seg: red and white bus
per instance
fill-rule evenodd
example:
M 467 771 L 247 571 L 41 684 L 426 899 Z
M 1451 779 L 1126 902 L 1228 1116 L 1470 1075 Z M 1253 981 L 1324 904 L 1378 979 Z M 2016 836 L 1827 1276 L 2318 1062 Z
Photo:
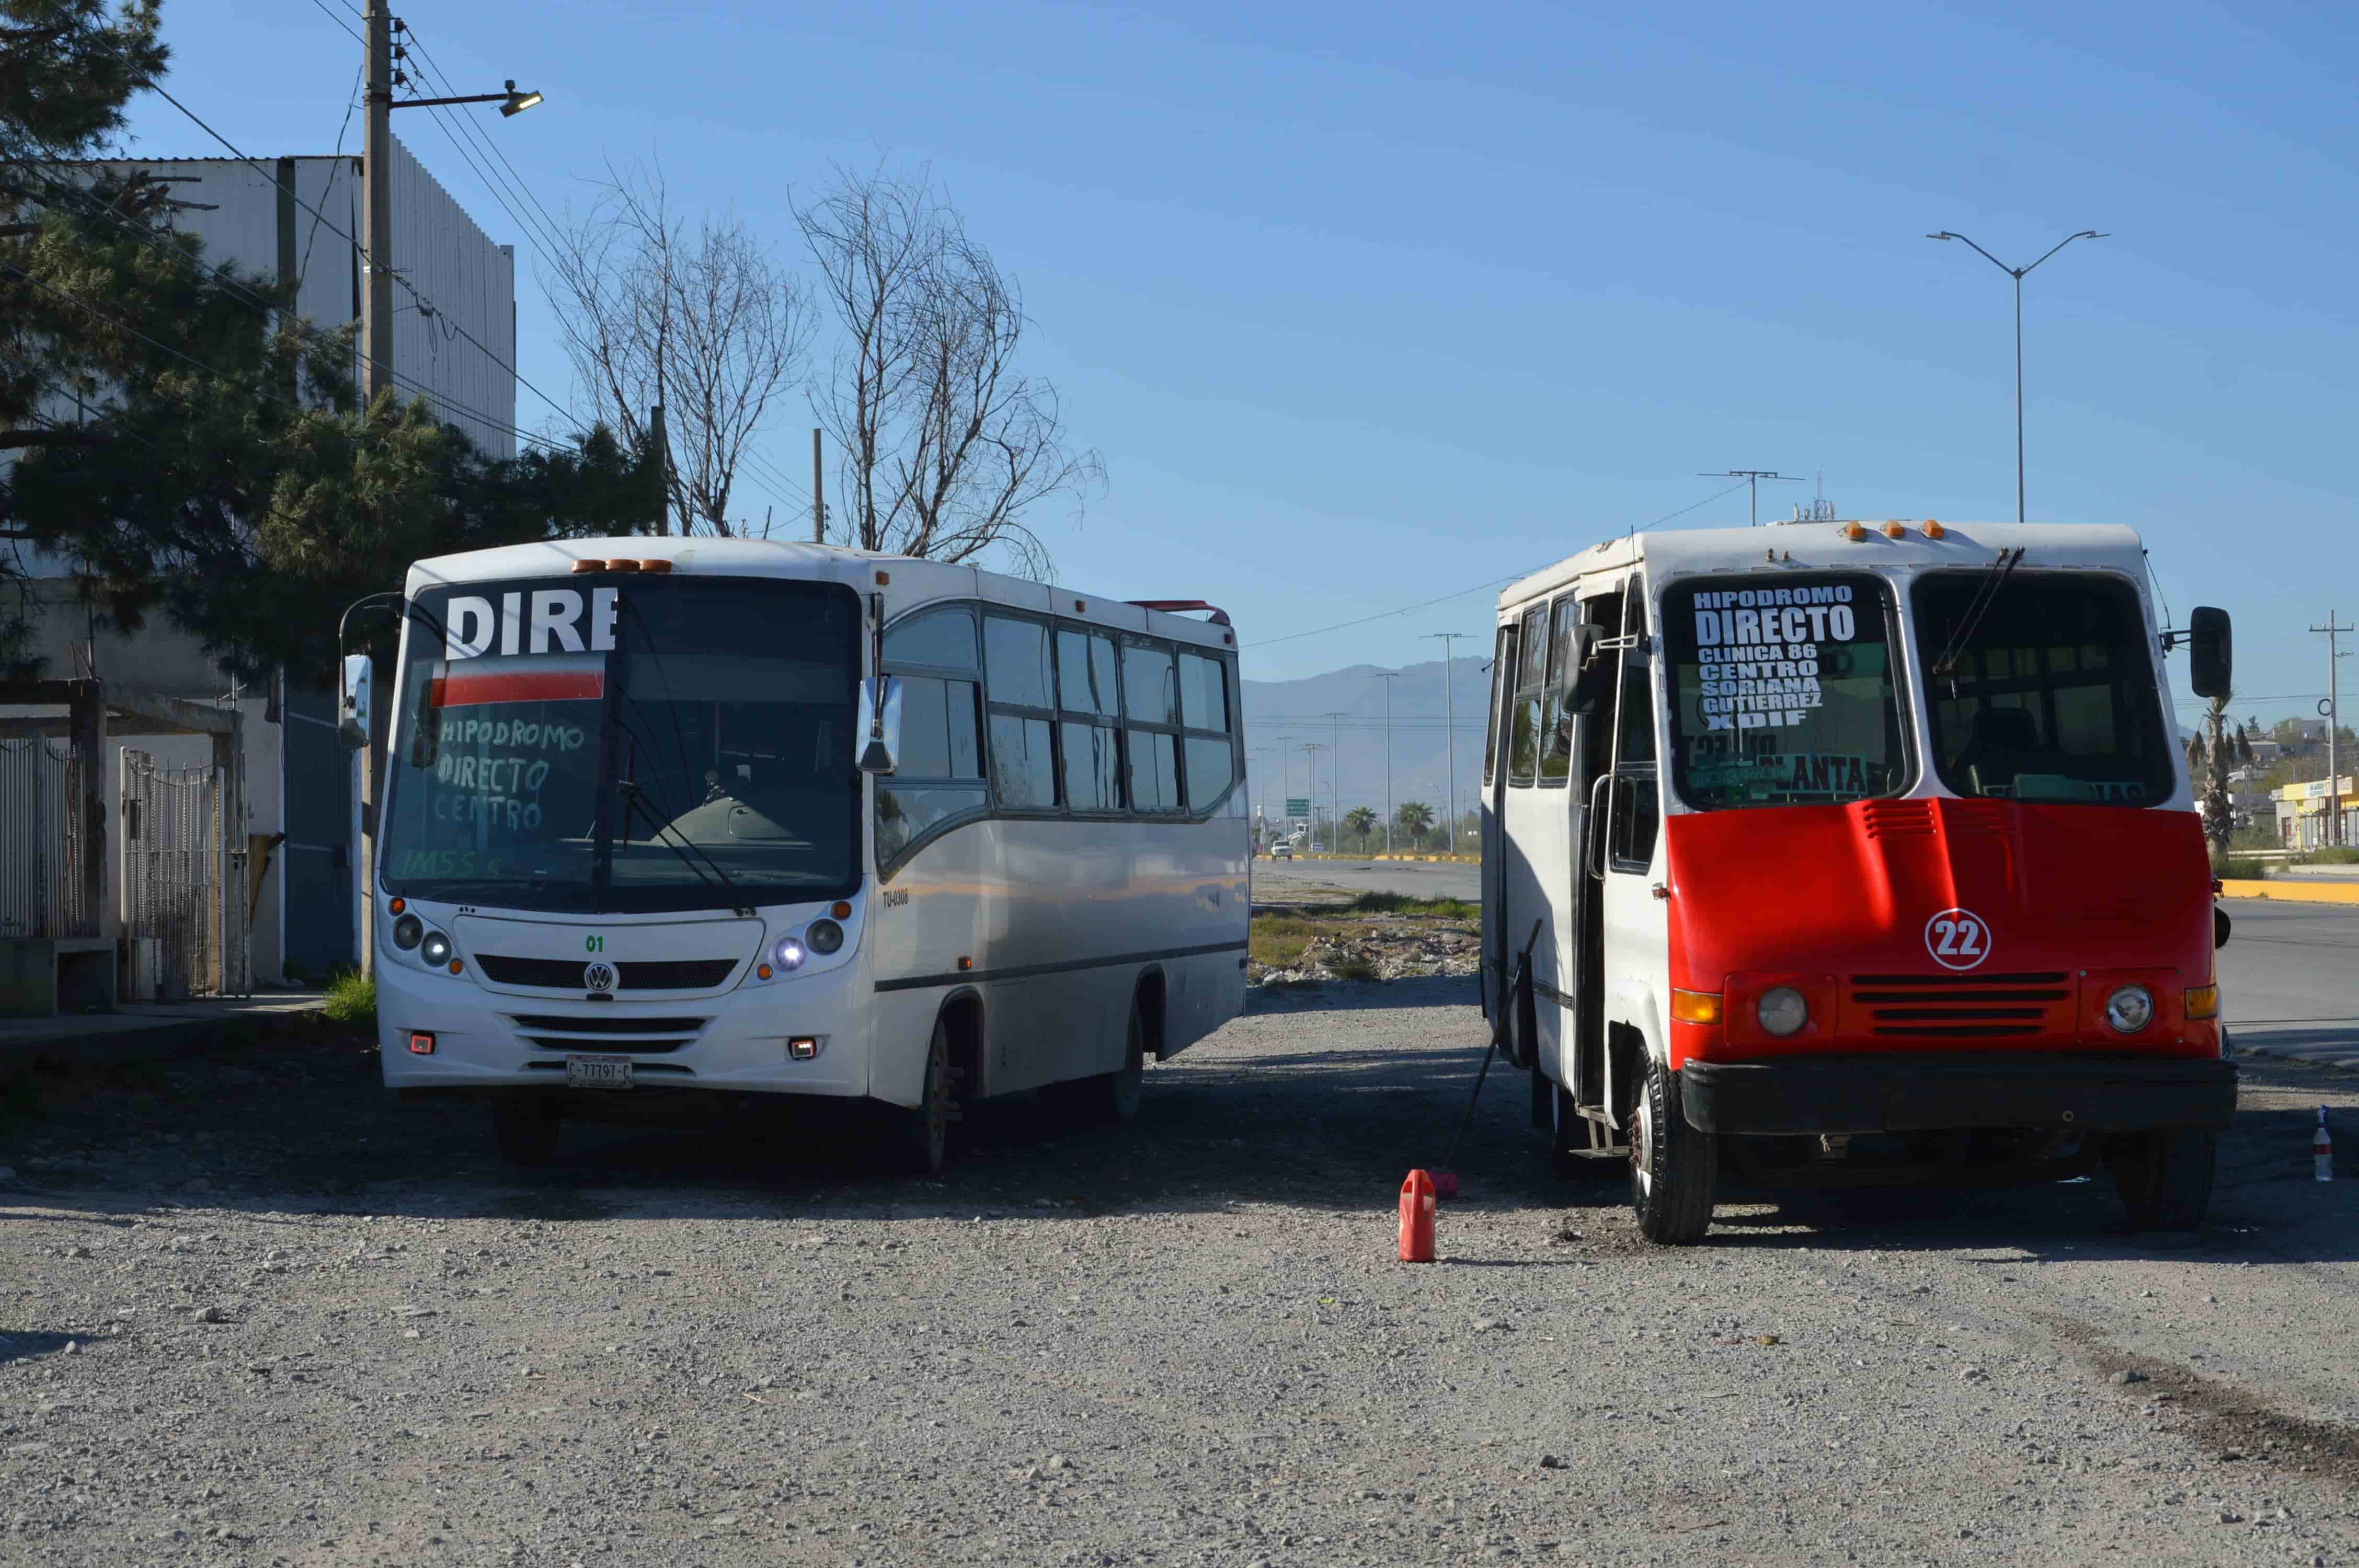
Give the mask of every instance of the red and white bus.
M 1694 1242 L 1709 1228 L 1719 1170 L 1792 1184 L 2055 1180 L 2107 1165 L 2135 1226 L 2192 1227 L 2209 1205 L 2215 1137 L 2234 1111 L 2236 1077 L 2219 1021 L 2210 866 L 2169 703 L 2165 656 L 2183 646 L 2197 695 L 2228 689 L 2228 617 L 2198 608 L 2185 631 L 2165 630 L 2154 611 L 2139 538 L 2125 526 L 1805 522 L 1746 530 L 1613 537 L 1502 593 L 1484 772 L 1485 1007 L 1511 1062 L 1530 1067 L 1534 1113 L 1563 1173 L 1626 1160 L 1640 1229 L 1658 1243 Z

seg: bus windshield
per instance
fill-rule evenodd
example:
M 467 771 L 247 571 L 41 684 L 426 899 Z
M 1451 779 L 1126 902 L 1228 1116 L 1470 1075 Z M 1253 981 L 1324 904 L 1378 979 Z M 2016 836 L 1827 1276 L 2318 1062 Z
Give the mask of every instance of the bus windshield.
M 2158 805 L 2174 795 L 2175 777 L 2140 600 L 2130 582 L 2089 573 L 2020 573 L 1994 579 L 1984 571 L 1942 571 L 1920 578 L 1912 593 L 1918 646 L 1926 673 L 1932 759 L 1942 784 L 1960 795 L 2077 804 Z
M 1699 810 L 1840 802 L 1904 794 L 1914 773 L 1896 687 L 1892 598 L 1884 581 L 1866 573 L 1796 574 L 1713 578 L 1672 585 L 1662 598 L 1673 779 L 1681 799 Z
M 381 881 L 393 895 L 538 911 L 609 913 L 688 910 L 848 895 L 858 881 L 858 779 L 852 752 L 858 675 L 859 599 L 842 587 L 783 580 L 651 577 L 473 583 L 421 592 L 403 643 L 405 662 L 389 759 Z

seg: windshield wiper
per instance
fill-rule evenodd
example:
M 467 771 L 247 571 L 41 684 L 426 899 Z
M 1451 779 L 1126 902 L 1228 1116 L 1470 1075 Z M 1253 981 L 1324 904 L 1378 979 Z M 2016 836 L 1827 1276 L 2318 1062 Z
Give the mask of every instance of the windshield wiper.
M 1956 662 L 1968 646 L 2007 579 L 2025 555 L 2025 547 L 2019 546 L 2012 550 L 2003 549 L 1984 576 L 1958 629 L 1930 668 L 1929 675 L 1935 679 L 1954 677 Z
M 615 788 L 628 805 L 642 812 L 658 835 L 654 840 L 669 849 L 704 881 L 723 888 L 734 902 L 734 914 L 750 918 L 756 914 L 752 902 L 727 873 L 699 846 L 666 821 L 637 783 L 628 779 L 617 780 Z

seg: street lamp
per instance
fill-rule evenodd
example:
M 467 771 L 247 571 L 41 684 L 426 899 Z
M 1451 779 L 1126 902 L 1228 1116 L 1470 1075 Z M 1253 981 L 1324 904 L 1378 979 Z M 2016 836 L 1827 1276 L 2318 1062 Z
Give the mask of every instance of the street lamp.
M 544 95 L 537 91 L 519 91 L 513 80 L 507 80 L 503 92 L 484 94 L 396 100 L 390 103 L 390 108 L 445 106 L 498 102 L 503 117 L 511 117 L 543 103 Z
M 1925 236 L 1934 241 L 1959 241 L 1966 243 L 2015 280 L 2015 288 L 2018 492 L 2018 523 L 2025 522 L 2024 475 L 2023 381 L 2021 284 L 2024 276 L 2076 239 L 2111 237 L 2094 231 L 2083 231 L 2067 236 L 2033 263 L 2018 268 L 2008 266 L 1965 235 L 1945 231 Z

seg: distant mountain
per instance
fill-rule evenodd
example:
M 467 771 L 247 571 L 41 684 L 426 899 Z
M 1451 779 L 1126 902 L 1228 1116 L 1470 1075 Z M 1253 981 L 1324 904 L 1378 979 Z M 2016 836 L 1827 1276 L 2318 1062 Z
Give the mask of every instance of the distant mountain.
M 1486 705 L 1490 690 L 1490 649 L 1462 643 L 1447 698 L 1455 707 L 1454 748 L 1445 736 L 1445 666 L 1442 661 L 1409 665 L 1393 672 L 1367 664 L 1290 681 L 1242 681 L 1253 802 L 1274 817 L 1282 815 L 1287 791 L 1301 797 L 1314 771 L 1321 812 L 1328 810 L 1338 789 L 1344 812 L 1364 803 L 1383 815 L 1386 806 L 1386 687 L 1390 685 L 1392 801 L 1423 800 L 1440 816 L 1447 808 L 1451 754 L 1455 752 L 1459 810 L 1472 810 L 1478 803 Z M 1305 760 L 1303 742 L 1334 750 L 1319 750 Z

